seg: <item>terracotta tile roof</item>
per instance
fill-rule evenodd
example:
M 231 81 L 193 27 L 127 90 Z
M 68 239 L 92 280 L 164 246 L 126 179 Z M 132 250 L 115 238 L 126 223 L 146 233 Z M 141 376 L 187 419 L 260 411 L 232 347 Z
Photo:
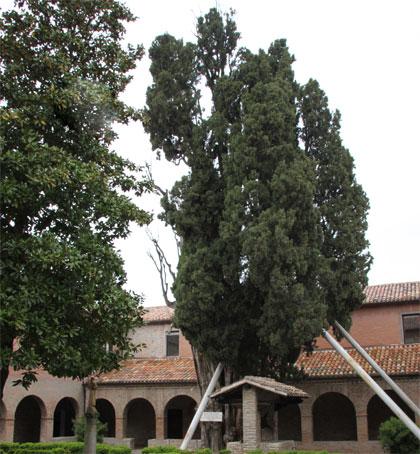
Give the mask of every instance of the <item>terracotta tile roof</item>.
M 99 383 L 104 384 L 122 383 L 126 384 L 133 383 L 145 384 L 162 383 L 196 383 L 197 381 L 193 359 L 191 358 L 165 358 L 161 359 L 131 359 L 123 362 L 120 369 L 100 375 Z
M 173 318 L 174 313 L 174 309 L 170 307 L 166 306 L 156 306 L 152 307 L 145 307 L 146 312 L 147 311 L 143 317 L 143 320 L 148 323 L 152 323 L 171 322 Z
M 223 387 L 219 390 L 211 395 L 212 398 L 219 397 L 230 393 L 247 384 L 266 391 L 286 397 L 292 397 L 307 398 L 308 394 L 297 388 L 277 381 L 271 378 L 256 376 L 245 376 L 244 378 L 230 385 Z
M 370 356 L 390 375 L 420 375 L 420 344 L 409 344 L 387 345 L 367 347 L 365 349 Z M 298 359 L 296 365 L 303 368 L 309 378 L 322 378 L 345 377 L 357 376 L 356 374 L 348 363 L 334 350 L 316 350 L 309 357 L 306 353 L 302 353 Z M 350 355 L 355 358 L 358 362 L 369 374 L 374 375 L 371 366 L 353 349 L 347 349 Z
M 377 285 L 368 286 L 365 290 L 366 299 L 365 304 L 393 303 L 406 302 L 420 302 L 420 281 L 416 282 L 396 283 L 389 284 Z

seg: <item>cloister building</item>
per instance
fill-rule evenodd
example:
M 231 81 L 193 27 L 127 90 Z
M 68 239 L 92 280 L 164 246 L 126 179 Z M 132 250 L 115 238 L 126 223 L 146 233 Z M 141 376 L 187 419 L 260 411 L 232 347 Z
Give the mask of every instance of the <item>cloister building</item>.
M 97 394 L 97 408 L 101 420 L 107 423 L 108 437 L 121 442 L 125 439 L 133 439 L 136 447 L 160 443 L 179 443 L 185 434 L 200 398 L 190 345 L 179 331 L 172 326 L 173 309 L 163 306 L 149 308 L 145 318 L 146 324 L 133 333 L 134 341 L 147 345 L 135 358 L 123 362 L 121 369 L 100 376 Z M 349 365 L 322 339 L 317 339 L 317 349 L 310 355 L 302 354 L 296 364 L 305 371 L 306 379 L 295 384 L 310 396 L 301 403 L 279 408 L 275 415 L 276 436 L 280 440 L 296 440 L 298 448 L 325 450 L 344 453 L 382 453 L 377 433 L 379 425 L 391 415 L 390 411 L 365 383 L 355 375 Z M 419 402 L 420 392 L 420 282 L 367 286 L 365 304 L 354 312 L 351 333 L 376 361 L 414 401 Z M 46 441 L 74 435 L 72 421 L 82 415 L 86 401 L 86 389 L 80 381 L 52 377 L 44 371 L 38 371 L 38 381 L 27 390 L 12 386 L 13 380 L 19 377 L 17 372 L 11 372 L 0 407 L 0 439 L 7 441 Z M 414 413 L 373 373 L 371 367 L 343 340 L 343 345 L 396 401 L 414 421 Z M 261 440 L 272 428 L 273 422 L 261 414 Z M 198 430 L 195 436 L 197 444 L 199 436 Z

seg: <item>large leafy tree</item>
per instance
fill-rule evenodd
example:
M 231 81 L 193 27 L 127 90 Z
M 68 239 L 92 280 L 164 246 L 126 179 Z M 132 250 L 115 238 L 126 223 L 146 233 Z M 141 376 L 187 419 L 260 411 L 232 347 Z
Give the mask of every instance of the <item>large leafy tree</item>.
M 6 382 L 9 367 L 26 371 L 21 381 L 26 385 L 35 378 L 32 370 L 41 366 L 54 375 L 78 378 L 117 367 L 119 361 L 135 349 L 128 337 L 129 330 L 141 323 L 141 297 L 123 289 L 126 278 L 121 257 L 114 245 L 114 240 L 128 236 L 130 221 L 142 224 L 149 221 L 149 215 L 135 205 L 131 197 L 141 194 L 145 186 L 135 165 L 117 155 L 110 147 L 116 136 L 111 124 L 138 118 L 138 113 L 117 98 L 130 80 L 129 72 L 144 53 L 142 47 L 123 48 L 121 42 L 125 32 L 124 23 L 135 20 L 129 10 L 116 0 L 22 0 L 15 3 L 15 9 L 2 13 L 0 42 L 1 194 L 1 390 Z
M 176 183 L 169 195 L 163 199 L 164 217 L 182 239 L 182 250 L 174 287 L 176 302 L 175 320 L 197 352 L 201 352 L 210 363 L 222 362 L 237 374 L 254 373 L 278 377 L 287 375 L 302 347 L 310 348 L 323 327 L 337 320 L 349 327 L 351 310 L 361 304 L 370 261 L 365 235 L 368 201 L 361 187 L 355 180 L 352 158 L 340 141 L 340 114 L 330 112 L 326 96 L 314 80 L 301 87 L 295 80 L 292 65 L 294 58 L 289 52 L 285 40 L 277 40 L 266 50 L 256 54 L 237 46 L 239 34 L 231 14 L 222 15 L 212 8 L 207 15 L 198 19 L 195 43 L 186 43 L 167 34 L 157 37 L 150 50 L 153 85 L 148 89 L 144 120 L 153 148 L 174 162 L 183 161 L 189 166 L 189 173 Z

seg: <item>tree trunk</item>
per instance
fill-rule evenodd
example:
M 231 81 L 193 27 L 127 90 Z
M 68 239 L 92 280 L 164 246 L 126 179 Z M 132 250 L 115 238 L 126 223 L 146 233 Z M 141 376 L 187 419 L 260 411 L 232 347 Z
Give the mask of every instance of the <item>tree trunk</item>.
M 205 358 L 204 355 L 193 348 L 193 355 L 201 397 L 204 394 L 214 374 L 217 365 L 212 363 Z M 205 424 L 201 424 L 201 439 L 204 447 L 210 447 L 212 451 L 217 453 L 221 449 L 223 444 L 222 435 L 222 424 L 218 423 L 209 423 Z M 215 401 L 211 399 L 210 400 L 207 407 L 209 411 L 222 411 L 222 406 Z
M 97 384 L 94 377 L 90 377 L 88 382 L 89 396 L 88 404 L 85 413 L 85 424 L 84 447 L 83 454 L 96 454 L 97 428 L 96 424 L 97 420 L 96 399 L 96 394 Z

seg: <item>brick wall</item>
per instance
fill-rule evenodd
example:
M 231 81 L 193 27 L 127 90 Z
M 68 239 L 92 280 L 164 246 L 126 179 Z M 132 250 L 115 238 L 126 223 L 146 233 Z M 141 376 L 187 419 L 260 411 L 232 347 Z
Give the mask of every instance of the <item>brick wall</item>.
M 377 345 L 398 344 L 403 344 L 401 314 L 419 312 L 419 304 L 394 304 L 372 305 L 366 304 L 352 313 L 352 325 L 350 333 L 361 346 Z M 331 348 L 330 344 L 321 337 L 318 337 L 317 342 L 317 348 Z M 349 347 L 348 341 L 342 341 L 343 347 Z

